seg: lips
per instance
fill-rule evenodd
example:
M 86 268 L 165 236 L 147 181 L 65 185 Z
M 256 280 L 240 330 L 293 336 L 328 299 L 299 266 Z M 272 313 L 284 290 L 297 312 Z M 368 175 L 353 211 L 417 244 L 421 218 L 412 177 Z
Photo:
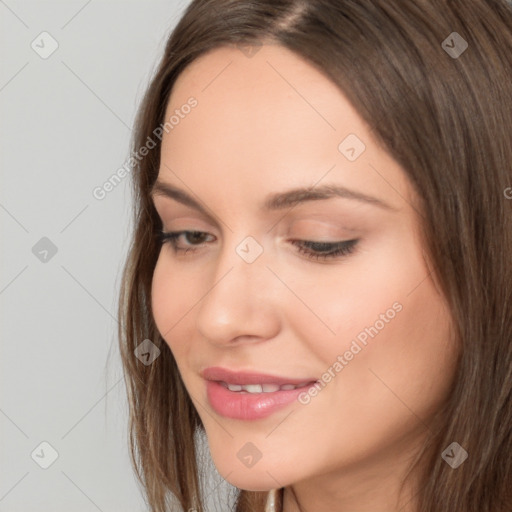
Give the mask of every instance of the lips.
M 202 371 L 201 375 L 206 381 L 206 393 L 209 404 L 216 413 L 226 418 L 241 420 L 261 420 L 288 406 L 297 401 L 300 394 L 305 392 L 318 381 L 313 378 L 291 378 L 267 374 L 251 372 L 236 372 L 219 367 L 211 367 Z
M 258 385 L 273 385 L 281 387 L 288 386 L 283 389 L 292 389 L 295 387 L 301 387 L 309 383 L 313 383 L 318 380 L 313 377 L 305 377 L 291 378 L 267 374 L 251 372 L 237 372 L 219 367 L 209 367 L 201 372 L 201 376 L 206 380 L 213 381 L 222 382 L 229 385 L 241 386 Z M 249 392 L 272 392 L 268 386 L 266 390 L 258 391 L 257 388 L 245 389 Z M 242 391 L 234 387 L 233 391 Z M 277 389 L 272 390 L 277 392 Z

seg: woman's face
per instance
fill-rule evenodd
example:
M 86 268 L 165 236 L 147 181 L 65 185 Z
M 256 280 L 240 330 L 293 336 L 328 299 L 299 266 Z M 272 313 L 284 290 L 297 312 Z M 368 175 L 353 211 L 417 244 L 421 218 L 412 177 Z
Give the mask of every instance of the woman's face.
M 343 481 L 371 487 L 374 479 L 389 486 L 429 431 L 428 422 L 445 397 L 453 375 L 455 355 L 447 306 L 435 284 L 420 243 L 417 200 L 402 168 L 373 140 L 371 132 L 335 85 L 308 63 L 282 47 L 265 45 L 252 52 L 231 47 L 218 48 L 190 64 L 176 82 L 164 119 L 177 115 L 163 139 L 158 182 L 179 191 L 180 196 L 156 191 L 153 198 L 165 232 L 195 231 L 176 238 L 177 253 L 169 240 L 163 244 L 154 273 L 151 301 L 156 325 L 174 355 L 184 383 L 206 429 L 211 454 L 220 474 L 236 487 L 260 491 L 296 483 L 315 483 L 312 492 L 328 481 L 339 489 Z M 210 367 L 277 376 L 297 382 L 319 381 L 316 386 L 295 391 L 252 394 L 230 391 L 204 379 L 201 372 Z M 192 108 L 184 107 L 192 96 L 198 103 Z M 328 192 L 328 187 L 339 187 L 339 194 Z M 306 192 L 288 196 L 296 188 Z

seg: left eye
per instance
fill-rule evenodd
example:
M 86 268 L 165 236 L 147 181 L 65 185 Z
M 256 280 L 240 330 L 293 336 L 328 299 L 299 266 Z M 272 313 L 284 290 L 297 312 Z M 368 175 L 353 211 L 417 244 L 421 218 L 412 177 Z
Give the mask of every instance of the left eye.
M 299 252 L 304 254 L 309 258 L 317 260 L 322 259 L 326 259 L 350 255 L 354 251 L 359 239 L 353 239 L 353 240 L 333 242 L 300 241 L 293 241 L 292 243 L 298 247 Z
M 314 260 L 326 259 L 344 256 L 351 254 L 359 241 L 357 238 L 352 240 L 332 242 L 325 242 L 302 240 L 293 240 L 290 242 L 298 248 L 298 252 L 303 254 L 307 257 Z M 184 231 L 167 232 L 159 231 L 159 237 L 160 243 L 170 242 L 175 253 L 183 253 L 194 252 L 198 246 L 205 242 L 208 236 L 215 238 L 207 232 L 182 230 Z M 177 240 L 183 235 L 189 244 L 187 247 L 180 247 Z

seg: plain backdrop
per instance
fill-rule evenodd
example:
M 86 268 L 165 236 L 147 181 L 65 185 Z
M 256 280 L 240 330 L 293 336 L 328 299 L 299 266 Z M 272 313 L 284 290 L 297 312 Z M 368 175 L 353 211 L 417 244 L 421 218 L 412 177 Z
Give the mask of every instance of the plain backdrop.
M 189 1 L 81 0 L 52 1 L 0 0 L 0 163 L 1 175 L 0 198 L 1 260 L 0 287 L 1 340 L 0 361 L 0 512 L 131 512 L 147 510 L 128 456 L 126 397 L 117 344 L 117 307 L 120 278 L 131 226 L 131 191 L 128 177 L 99 201 L 92 192 L 120 168 L 129 155 L 129 143 L 136 110 L 170 33 Z M 210 491 L 210 510 L 227 510 L 218 497 L 234 491 L 213 468 L 204 483 Z

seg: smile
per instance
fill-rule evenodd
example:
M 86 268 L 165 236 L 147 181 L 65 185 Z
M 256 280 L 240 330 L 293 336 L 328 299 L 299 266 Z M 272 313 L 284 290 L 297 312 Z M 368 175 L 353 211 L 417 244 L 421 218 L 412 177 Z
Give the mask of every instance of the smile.
M 311 384 L 311 382 L 304 382 L 300 384 L 295 385 L 291 384 L 280 385 L 276 384 L 247 384 L 243 385 L 235 384 L 231 384 L 221 381 L 220 384 L 224 387 L 228 389 L 233 392 L 244 392 L 256 394 L 257 393 L 270 393 L 278 391 L 285 391 L 292 390 L 306 386 L 307 384 Z

